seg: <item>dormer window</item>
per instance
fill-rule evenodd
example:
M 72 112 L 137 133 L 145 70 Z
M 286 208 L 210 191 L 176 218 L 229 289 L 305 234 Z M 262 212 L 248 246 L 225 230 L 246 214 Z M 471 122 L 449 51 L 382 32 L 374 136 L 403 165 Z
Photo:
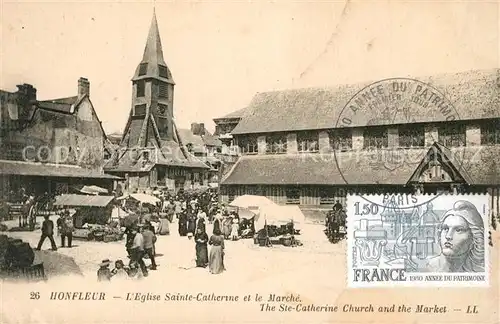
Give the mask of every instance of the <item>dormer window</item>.
M 142 76 L 147 74 L 147 71 L 148 63 L 141 63 L 139 67 L 139 76 Z
M 168 78 L 168 71 L 167 67 L 162 65 L 158 65 L 159 71 L 159 76 L 163 78 Z

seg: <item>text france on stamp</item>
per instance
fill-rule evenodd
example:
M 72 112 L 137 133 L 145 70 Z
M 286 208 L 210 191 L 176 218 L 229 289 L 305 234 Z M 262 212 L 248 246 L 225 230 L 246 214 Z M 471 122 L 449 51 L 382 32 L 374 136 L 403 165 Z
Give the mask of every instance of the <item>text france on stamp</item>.
M 440 287 L 489 286 L 488 226 L 489 205 L 488 195 L 441 195 L 432 199 L 427 195 L 386 194 L 388 195 L 371 195 L 368 201 L 359 195 L 349 195 L 347 200 L 348 228 L 348 249 L 347 256 L 348 286 L 352 288 L 404 286 Z M 410 210 L 404 206 L 415 205 Z M 420 205 L 419 200 L 428 202 Z

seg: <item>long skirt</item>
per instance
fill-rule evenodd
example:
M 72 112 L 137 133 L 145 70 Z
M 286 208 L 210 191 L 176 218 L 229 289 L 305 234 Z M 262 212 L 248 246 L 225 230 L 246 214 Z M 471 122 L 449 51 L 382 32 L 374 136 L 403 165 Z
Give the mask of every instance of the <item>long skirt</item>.
M 208 251 L 207 244 L 196 244 L 196 263 L 197 267 L 205 267 L 207 266 L 209 261 L 208 258 Z
M 223 225 L 223 234 L 226 239 L 230 237 L 231 232 L 232 228 L 232 223 L 230 222 L 225 222 Z
M 188 225 L 187 227 L 188 233 L 190 233 L 194 234 L 196 229 L 196 224 L 195 220 L 190 220 L 192 221 L 188 221 Z
M 186 236 L 187 234 L 187 224 L 186 220 L 182 219 L 180 221 L 179 219 L 178 227 L 179 235 L 182 236 Z
M 158 231 L 159 235 L 168 235 L 170 234 L 169 225 L 169 221 L 166 219 L 160 219 L 160 225 Z
M 212 246 L 210 251 L 209 260 L 209 267 L 210 273 L 214 274 L 218 274 L 222 273 L 225 269 L 223 259 L 223 251 L 221 246 Z

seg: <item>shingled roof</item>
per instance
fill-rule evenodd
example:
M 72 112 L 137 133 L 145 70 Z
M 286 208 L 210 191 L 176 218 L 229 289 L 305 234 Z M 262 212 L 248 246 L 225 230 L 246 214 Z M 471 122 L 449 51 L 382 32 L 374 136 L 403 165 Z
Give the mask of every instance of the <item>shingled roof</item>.
M 79 97 L 77 96 L 73 96 L 71 97 L 63 98 L 48 100 L 38 101 L 38 107 L 43 108 L 41 109 L 46 109 L 69 114 L 72 113 L 75 106 L 78 102 Z
M 351 98 L 362 89 L 374 82 L 366 82 L 361 84 L 341 85 L 336 87 L 295 89 L 260 93 L 256 94 L 243 114 L 242 118 L 231 134 L 263 133 L 272 132 L 335 128 L 342 111 Z M 459 119 L 465 120 L 500 117 L 500 69 L 492 69 L 441 75 L 430 77 L 422 77 L 417 79 L 434 87 L 454 106 Z M 378 125 L 402 123 L 407 123 L 403 121 L 395 122 L 393 118 L 387 118 L 386 114 L 394 114 L 394 112 L 387 112 L 374 109 L 366 113 L 358 114 L 351 124 L 343 127 L 362 127 L 368 125 Z M 443 121 L 447 118 L 436 109 L 428 109 L 419 105 L 413 104 L 411 108 L 413 122 L 434 122 Z
M 363 151 L 355 152 L 340 152 L 336 154 L 310 154 L 252 155 L 242 156 L 222 181 L 223 185 L 321 185 L 338 185 L 349 184 L 356 185 L 369 184 L 406 185 L 430 148 L 397 150 L 399 157 L 395 157 L 392 162 L 381 154 L 386 154 L 391 151 L 380 150 L 376 153 Z M 500 164 L 497 160 L 500 155 L 500 147 L 490 146 L 492 147 L 468 147 L 460 149 L 450 150 L 448 154 L 454 154 L 453 163 L 470 184 L 483 185 L 500 184 Z M 400 154 L 405 154 L 402 160 Z
M 243 117 L 248 110 L 248 107 L 245 107 L 240 109 L 225 115 L 221 117 L 215 118 L 212 120 L 217 121 L 218 121 L 226 119 L 238 119 Z

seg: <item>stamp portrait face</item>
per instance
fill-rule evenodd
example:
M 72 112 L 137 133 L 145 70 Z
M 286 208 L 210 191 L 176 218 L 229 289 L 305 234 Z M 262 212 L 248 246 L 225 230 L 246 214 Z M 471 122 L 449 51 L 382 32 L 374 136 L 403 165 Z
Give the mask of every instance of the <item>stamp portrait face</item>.
M 461 119 L 452 102 L 439 90 L 430 84 L 410 78 L 390 78 L 371 83 L 360 90 L 347 102 L 336 121 L 336 128 L 353 128 L 364 129 L 377 126 L 404 125 L 403 127 L 398 127 L 399 131 L 407 126 L 418 125 L 425 127 L 429 121 L 455 121 Z M 335 162 L 342 178 L 346 184 L 349 184 L 348 169 L 349 163 L 343 159 L 364 159 L 376 162 L 382 161 L 383 167 L 389 171 L 393 171 L 399 168 L 408 168 L 415 169 L 426 157 L 421 149 L 417 150 L 414 146 L 402 147 L 397 143 L 399 136 L 395 136 L 391 138 L 391 134 L 387 134 L 386 139 L 369 143 L 362 140 L 363 151 L 354 151 L 349 154 L 333 152 Z M 436 134 L 425 135 L 425 147 L 439 140 Z M 451 158 L 456 158 L 463 164 L 463 157 L 455 155 Z M 415 206 L 411 204 L 400 208 L 412 208 Z M 370 203 L 376 203 L 368 200 L 367 196 L 362 197 Z M 436 196 L 428 196 L 427 200 L 436 198 Z M 426 200 L 419 200 L 419 204 L 424 204 Z
M 489 259 L 487 245 L 489 207 L 488 206 L 489 195 L 438 195 L 429 200 L 426 196 L 390 195 L 372 195 L 365 198 L 358 195 L 349 195 L 347 200 L 348 222 L 348 287 L 413 286 L 487 286 L 489 282 Z M 413 200 L 414 208 L 400 208 L 410 200 Z

